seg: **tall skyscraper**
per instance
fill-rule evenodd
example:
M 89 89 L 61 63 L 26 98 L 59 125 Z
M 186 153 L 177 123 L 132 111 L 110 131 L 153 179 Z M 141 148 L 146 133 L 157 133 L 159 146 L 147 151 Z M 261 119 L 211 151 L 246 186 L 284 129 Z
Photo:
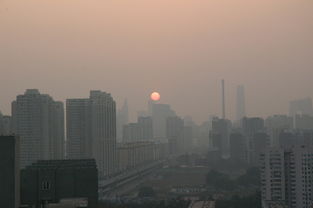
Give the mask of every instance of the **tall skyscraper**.
M 236 120 L 239 121 L 244 117 L 246 116 L 245 105 L 245 90 L 243 85 L 241 85 L 237 87 L 237 101 L 236 105 L 237 103 L 236 109 L 237 107 L 236 112 Z
M 67 146 L 66 154 L 67 158 L 72 159 L 81 159 L 92 158 L 92 140 L 91 136 L 90 115 L 90 99 L 67 99 L 66 104 L 66 109 L 67 131 L 67 143 L 66 148 Z
M 283 202 L 290 208 L 311 208 L 313 204 L 312 182 L 313 178 L 312 172 L 313 160 L 313 152 L 311 146 L 298 145 L 288 149 L 280 148 L 268 148 L 260 157 L 261 181 L 261 192 L 263 205 L 272 201 Z
M 67 142 L 68 158 L 74 158 L 78 159 L 87 158 L 95 158 L 97 163 L 99 177 L 109 177 L 115 172 L 116 166 L 116 106 L 115 102 L 110 94 L 102 91 L 90 91 L 90 97 L 87 99 L 68 99 L 67 102 L 68 109 L 67 110 L 67 136 L 68 134 Z
M 19 154 L 19 147 L 20 147 L 18 138 L 15 136 L 0 136 L 0 197 L 0 203 L 1 207 L 10 208 L 18 208 L 20 204 L 19 205 L 20 199 L 20 176 L 19 159 L 20 161 Z
M 20 137 L 21 151 L 20 157 L 21 161 L 21 168 L 34 162 L 41 159 L 62 159 L 64 156 L 64 111 L 62 102 L 56 102 L 48 95 L 42 94 L 36 89 L 29 89 L 22 95 L 18 95 L 15 101 L 12 102 L 12 114 L 13 132 Z

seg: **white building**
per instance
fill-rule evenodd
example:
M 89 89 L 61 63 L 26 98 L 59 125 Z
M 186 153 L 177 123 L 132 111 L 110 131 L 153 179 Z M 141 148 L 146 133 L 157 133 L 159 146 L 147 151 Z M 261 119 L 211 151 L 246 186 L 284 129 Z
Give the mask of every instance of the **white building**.
M 260 156 L 261 178 L 261 185 L 262 201 L 264 205 L 269 201 L 285 202 L 286 205 L 291 208 L 311 208 L 313 204 L 312 199 L 312 190 L 313 152 L 312 147 L 299 146 L 295 146 L 288 149 L 278 148 L 269 148 Z

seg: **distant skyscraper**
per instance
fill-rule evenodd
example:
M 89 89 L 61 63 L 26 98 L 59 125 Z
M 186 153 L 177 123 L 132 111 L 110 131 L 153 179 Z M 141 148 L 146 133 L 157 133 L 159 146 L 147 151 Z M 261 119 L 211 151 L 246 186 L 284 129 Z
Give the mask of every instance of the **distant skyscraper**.
M 111 95 L 105 92 L 97 91 L 91 91 L 89 99 L 71 99 L 67 100 L 68 110 L 67 108 L 68 123 L 67 128 L 68 134 L 67 143 L 68 157 L 71 158 L 81 159 L 86 158 L 95 158 L 97 163 L 99 177 L 109 177 L 115 172 L 116 166 L 116 105 Z
M 152 111 L 153 129 L 154 138 L 158 138 L 165 139 L 166 137 L 166 121 L 168 117 L 172 117 L 177 115 L 176 114 L 171 108 L 170 105 L 166 104 L 160 104 L 154 103 L 152 104 L 151 105 Z
M 128 103 L 126 98 L 123 105 L 118 111 L 117 114 L 117 140 L 120 141 L 121 141 L 123 134 L 123 126 L 125 125 L 129 122 L 129 118 Z
M 1 207 L 10 208 L 18 208 L 20 204 L 19 205 L 20 199 L 20 180 L 19 153 L 20 147 L 18 138 L 15 136 L 0 136 L 0 197 L 0 203 Z
M 237 104 L 236 108 L 237 106 L 236 115 L 236 120 L 239 121 L 244 117 L 246 116 L 245 105 L 245 90 L 243 85 L 241 85 L 237 87 Z
M 12 114 L 13 132 L 20 137 L 21 151 L 20 158 L 21 156 L 21 168 L 34 162 L 41 159 L 62 159 L 64 156 L 64 110 L 62 102 L 56 102 L 48 95 L 42 94 L 41 95 L 37 89 L 28 89 L 24 95 L 18 95 L 15 101 L 12 102 Z
M 290 107 L 289 112 L 290 116 L 294 116 L 298 114 L 313 115 L 313 111 L 312 100 L 311 98 L 303 98 L 305 99 L 295 100 L 290 102 Z

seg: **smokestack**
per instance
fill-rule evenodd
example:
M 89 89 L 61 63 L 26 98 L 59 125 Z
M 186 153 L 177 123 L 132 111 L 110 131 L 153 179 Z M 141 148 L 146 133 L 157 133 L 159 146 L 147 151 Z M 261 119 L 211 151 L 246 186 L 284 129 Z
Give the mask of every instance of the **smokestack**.
M 225 119 L 225 93 L 224 78 L 221 82 L 222 86 L 222 118 Z

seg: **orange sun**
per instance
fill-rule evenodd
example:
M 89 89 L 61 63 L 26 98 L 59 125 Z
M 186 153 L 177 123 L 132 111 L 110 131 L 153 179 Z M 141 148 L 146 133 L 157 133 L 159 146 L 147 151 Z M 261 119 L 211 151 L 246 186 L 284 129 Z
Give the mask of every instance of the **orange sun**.
M 156 101 L 160 100 L 160 94 L 157 92 L 153 92 L 153 94 L 152 92 L 150 96 L 151 100 Z

